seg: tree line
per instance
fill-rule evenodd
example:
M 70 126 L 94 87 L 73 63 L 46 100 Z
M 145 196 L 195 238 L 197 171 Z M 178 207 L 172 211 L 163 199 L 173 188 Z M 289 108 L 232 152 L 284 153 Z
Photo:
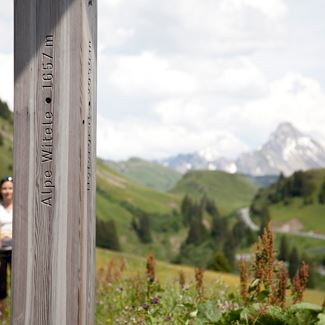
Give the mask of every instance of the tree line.
M 308 263 L 309 267 L 309 277 L 307 285 L 310 288 L 314 288 L 316 280 L 316 273 L 314 269 L 312 261 L 310 261 L 309 257 L 305 254 L 300 255 L 297 248 L 293 245 L 290 249 L 290 244 L 287 236 L 284 234 L 281 238 L 278 253 L 278 257 L 277 255 L 278 260 L 282 261 L 286 263 L 288 267 L 288 277 L 292 280 L 297 273 L 298 269 L 302 262 Z
M 267 198 L 270 203 L 274 204 L 282 202 L 286 205 L 290 204 L 292 198 L 301 198 L 304 205 L 314 204 L 314 194 L 317 189 L 311 173 L 300 171 L 296 171 L 292 176 L 286 177 L 281 173 L 277 181 L 271 188 L 271 190 L 268 194 Z M 325 204 L 325 181 L 324 179 L 321 186 L 316 196 L 319 204 Z M 257 197 L 258 196 L 262 193 L 258 193 Z

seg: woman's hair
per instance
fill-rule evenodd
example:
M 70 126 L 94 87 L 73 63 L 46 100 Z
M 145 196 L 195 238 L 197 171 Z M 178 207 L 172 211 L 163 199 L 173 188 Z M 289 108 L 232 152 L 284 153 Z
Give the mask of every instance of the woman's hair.
M 8 181 L 13 182 L 13 178 L 10 176 L 5 176 L 7 177 L 3 177 L 0 181 L 0 189 L 1 187 L 4 183 Z
M 8 182 L 13 182 L 13 177 L 9 176 L 5 176 L 7 177 L 3 177 L 0 181 L 0 191 L 1 189 L 1 188 L 4 183 L 10 181 Z M 0 199 L 2 202 L 3 197 L 2 199 L 1 190 L 0 192 Z

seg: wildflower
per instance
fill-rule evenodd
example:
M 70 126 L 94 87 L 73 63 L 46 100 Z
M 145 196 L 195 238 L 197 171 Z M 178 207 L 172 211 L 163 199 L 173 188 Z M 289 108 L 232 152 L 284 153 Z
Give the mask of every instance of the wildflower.
M 305 289 L 307 285 L 309 274 L 309 266 L 303 261 L 297 273 L 293 279 L 292 282 L 292 287 L 293 303 L 298 303 L 302 301 L 303 296 L 303 292 Z
M 241 259 L 240 262 L 240 295 L 244 303 L 246 303 L 248 299 L 248 285 L 247 287 L 248 279 L 248 274 L 247 267 L 243 259 Z
M 262 279 L 263 275 L 264 263 L 263 246 L 261 237 L 259 237 L 256 249 L 255 258 L 255 263 L 253 267 L 254 267 L 255 273 L 255 278 L 258 279 Z M 259 288 L 256 290 L 259 291 Z
M 182 270 L 179 274 L 179 283 L 181 290 L 184 290 L 186 282 L 185 278 L 185 274 Z
M 147 279 L 149 283 L 153 283 L 155 280 L 155 264 L 156 264 L 154 255 L 152 254 L 150 254 L 147 258 L 147 265 L 146 263 L 147 272 L 146 270 L 147 275 Z
M 142 307 L 144 310 L 148 310 L 149 309 L 149 305 L 145 303 L 145 304 L 142 305 Z
M 263 235 L 259 239 L 255 255 L 255 265 L 254 263 L 255 277 L 256 279 L 260 279 L 266 289 L 272 288 L 275 257 L 275 254 L 273 246 L 274 241 L 271 227 L 270 222 L 265 229 Z M 258 285 L 255 290 L 258 293 L 260 290 L 260 284 L 258 281 Z
M 110 260 L 107 266 L 106 275 L 106 282 L 108 283 L 112 283 L 113 281 L 113 277 L 114 279 L 113 273 L 115 265 L 115 262 L 112 258 L 112 260 Z
M 123 273 L 126 268 L 126 263 L 125 259 L 122 259 L 120 263 L 119 268 L 120 273 Z
M 203 298 L 203 276 L 204 272 L 202 268 L 197 268 L 199 269 L 195 269 L 195 273 L 196 289 L 198 294 L 198 298 L 200 299 Z
M 265 288 L 270 288 L 272 284 L 273 270 L 274 263 L 275 259 L 273 245 L 273 235 L 270 222 L 264 230 L 264 232 L 262 236 L 263 250 L 263 257 L 264 261 L 263 270 L 262 275 L 263 273 L 263 282 L 265 286 Z
M 272 302 L 273 303 L 275 303 L 282 308 L 285 306 L 286 296 L 286 291 L 288 283 L 288 274 L 287 269 L 284 263 L 283 262 L 279 262 L 279 272 L 277 273 L 278 285 L 276 291 L 275 296 Z
M 164 321 L 168 321 L 167 322 L 172 320 L 172 317 L 170 316 L 166 316 L 164 319 Z
M 264 234 L 265 238 L 264 238 L 267 257 L 267 285 L 271 287 L 272 282 L 273 272 L 273 267 L 275 259 L 275 255 L 273 247 L 273 235 L 271 227 L 271 225 L 269 222 L 266 229 Z
M 159 301 L 158 297 L 153 297 L 151 301 L 151 303 L 155 305 L 159 303 Z

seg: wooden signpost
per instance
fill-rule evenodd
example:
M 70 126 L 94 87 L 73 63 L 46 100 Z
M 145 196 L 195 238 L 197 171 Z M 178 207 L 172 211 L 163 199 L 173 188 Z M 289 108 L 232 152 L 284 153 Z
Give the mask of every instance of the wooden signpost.
M 97 0 L 15 0 L 14 64 L 15 71 L 14 166 L 14 234 L 11 324 L 38 325 L 56 324 L 54 325 L 94 324 L 95 278 L 95 213 L 96 115 Z

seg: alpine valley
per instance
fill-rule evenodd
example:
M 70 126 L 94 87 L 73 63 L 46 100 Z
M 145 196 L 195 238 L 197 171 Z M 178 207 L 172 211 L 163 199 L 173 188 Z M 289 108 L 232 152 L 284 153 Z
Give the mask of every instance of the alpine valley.
M 184 155 L 164 163 L 167 166 L 137 158 L 132 158 L 125 162 L 114 162 L 98 158 L 96 162 L 96 241 L 98 247 L 118 251 L 128 254 L 144 256 L 152 252 L 159 260 L 225 272 L 238 272 L 237 259 L 240 253 L 249 258 L 258 236 L 266 222 L 271 221 L 278 230 L 289 229 L 285 232 L 278 232 L 275 241 L 276 249 L 282 252 L 283 260 L 294 268 L 298 269 L 295 263 L 306 256 L 315 273 L 314 280 L 309 286 L 325 290 L 325 279 L 322 275 L 325 268 L 325 254 L 323 217 L 325 213 L 325 169 L 321 169 L 304 172 L 293 172 L 297 169 L 306 169 L 325 166 L 325 158 L 324 149 L 313 139 L 297 130 L 289 122 L 280 125 L 267 142 L 260 150 L 240 156 L 235 162 L 224 159 L 212 160 L 212 150 L 191 155 Z M 6 103 L 0 101 L 0 176 L 10 175 L 12 171 L 12 151 L 13 117 Z M 281 171 L 292 176 L 277 176 Z M 292 263 L 290 257 L 294 252 L 296 257 Z M 174 170 L 183 166 L 182 173 Z M 251 175 L 241 175 L 239 171 Z M 105 260 L 106 265 L 111 265 Z

